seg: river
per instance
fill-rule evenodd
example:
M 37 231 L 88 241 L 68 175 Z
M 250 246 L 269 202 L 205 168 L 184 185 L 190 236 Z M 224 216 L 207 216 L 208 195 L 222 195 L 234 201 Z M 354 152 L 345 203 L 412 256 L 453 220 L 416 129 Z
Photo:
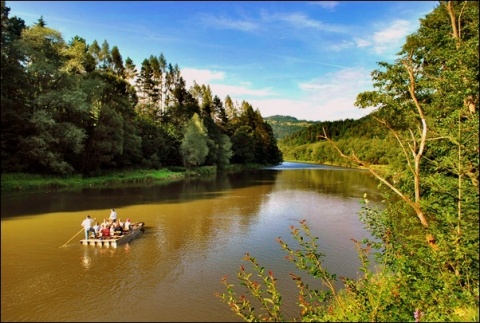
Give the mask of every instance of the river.
M 288 275 L 296 270 L 291 263 L 284 259 L 285 253 L 276 241 L 278 236 L 288 243 L 293 243 L 289 226 L 299 226 L 299 221 L 306 220 L 313 234 L 319 237 L 320 252 L 325 253 L 325 265 L 331 273 L 352 278 L 358 277 L 359 259 L 352 238 L 359 240 L 369 236 L 358 217 L 361 198 L 366 192 L 371 202 L 380 203 L 381 197 L 377 189 L 377 182 L 367 171 L 328 166 L 286 162 L 276 167 L 174 182 L 58 191 L 1 193 L 1 321 L 62 321 L 171 322 L 242 321 L 214 294 L 226 292 L 220 280 L 225 277 L 238 287 L 236 274 L 240 266 L 249 267 L 243 256 L 247 252 L 276 277 L 287 317 L 298 316 L 296 287 Z M 119 218 L 145 222 L 145 232 L 141 237 L 117 248 L 80 245 L 79 240 L 83 238 L 80 225 L 87 214 L 98 220 L 108 217 L 111 208 L 116 208 Z

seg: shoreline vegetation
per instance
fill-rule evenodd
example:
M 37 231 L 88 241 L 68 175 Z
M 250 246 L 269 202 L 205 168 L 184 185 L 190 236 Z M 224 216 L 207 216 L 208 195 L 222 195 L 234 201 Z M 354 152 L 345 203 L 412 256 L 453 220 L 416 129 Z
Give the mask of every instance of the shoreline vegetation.
M 131 183 L 146 183 L 162 181 L 168 182 L 180 180 L 184 179 L 187 175 L 193 176 L 197 173 L 190 171 L 191 172 L 165 168 L 157 170 L 139 170 L 123 171 L 107 173 L 98 176 L 90 177 L 83 177 L 80 175 L 75 175 L 66 177 L 49 175 L 45 175 L 21 173 L 16 173 L 2 174 L 1 187 L 1 192 L 24 191 L 34 191 L 42 189 L 53 189 L 57 190 L 77 188 L 97 187 L 101 187 L 109 185 L 115 186 L 116 185 Z
M 369 168 L 368 168 L 364 166 L 356 165 L 352 165 L 352 163 L 342 163 L 320 162 L 316 161 L 300 160 L 284 160 L 284 162 L 290 162 L 301 163 L 317 165 L 322 165 L 336 167 L 341 167 L 355 169 L 360 169 L 367 170 L 370 168 L 377 171 L 384 171 L 388 169 L 390 167 L 387 165 L 369 165 Z
M 159 169 L 141 170 L 135 170 L 106 172 L 98 176 L 86 177 L 82 177 L 82 175 L 62 176 L 46 175 L 22 173 L 8 173 L 2 174 L 1 181 L 1 192 L 28 191 L 35 191 L 43 189 L 56 190 L 85 188 L 111 186 L 126 184 L 162 182 L 168 182 L 181 180 L 188 178 L 202 176 L 210 176 L 217 173 L 217 168 L 214 166 L 203 166 L 188 170 L 183 167 L 172 167 Z M 221 170 L 227 172 L 236 172 L 247 169 L 254 169 L 264 167 L 269 165 L 261 165 L 253 164 L 241 165 L 233 164 Z M 288 160 L 292 162 L 305 163 L 319 165 L 336 166 L 352 168 L 344 165 L 338 165 L 327 163 L 321 163 L 310 161 L 300 161 Z M 384 166 L 371 166 L 375 169 L 382 169 Z M 355 167 L 361 169 L 367 169 L 364 167 Z
M 201 176 L 209 176 L 217 173 L 217 169 L 215 166 L 203 166 L 188 170 L 183 167 L 172 167 L 159 169 L 141 170 L 130 170 L 107 172 L 97 176 L 85 177 L 81 175 L 63 176 L 46 175 L 22 173 L 6 173 L 1 175 L 1 192 L 26 191 L 34 191 L 44 189 L 60 190 L 68 189 L 113 186 L 125 184 L 161 182 L 168 182 L 182 180 L 186 178 Z M 230 165 L 222 171 L 234 172 L 249 168 L 258 168 L 260 165 Z

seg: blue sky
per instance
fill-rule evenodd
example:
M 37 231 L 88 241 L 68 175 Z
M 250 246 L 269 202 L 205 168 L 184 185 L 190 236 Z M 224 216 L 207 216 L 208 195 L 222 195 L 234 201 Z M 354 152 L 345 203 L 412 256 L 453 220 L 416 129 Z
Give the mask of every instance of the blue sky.
M 118 46 L 124 61 L 129 56 L 139 68 L 145 58 L 163 53 L 168 63 L 178 64 L 188 88 L 194 83 L 209 85 L 213 93 L 223 101 L 227 95 L 240 104 L 244 100 L 260 111 L 262 116 L 285 115 L 312 121 L 332 121 L 350 118 L 357 119 L 369 113 L 372 109 L 359 109 L 353 105 L 357 94 L 372 89 L 371 74 L 380 60 L 393 63 L 407 35 L 417 31 L 419 20 L 439 5 L 436 1 L 196 1 L 8 1 L 6 5 L 11 9 L 9 17 L 18 16 L 30 26 L 42 16 L 49 27 L 60 31 L 67 42 L 76 35 L 85 38 L 89 45 L 95 40 L 100 44 L 106 39 L 111 47 Z

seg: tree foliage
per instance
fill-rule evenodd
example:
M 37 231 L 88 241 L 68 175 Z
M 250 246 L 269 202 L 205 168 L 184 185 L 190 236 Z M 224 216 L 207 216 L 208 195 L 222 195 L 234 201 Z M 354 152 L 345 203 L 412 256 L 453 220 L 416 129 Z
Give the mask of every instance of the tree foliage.
M 80 36 L 76 36 L 66 43 L 59 31 L 52 29 L 42 17 L 33 26 L 26 26 L 22 19 L 8 16 L 10 9 L 1 0 L 1 69 L 2 129 L 1 140 L 2 172 L 18 172 L 65 175 L 78 174 L 89 176 L 106 171 L 133 168 L 165 167 L 182 165 L 184 161 L 181 145 L 185 140 L 183 130 L 192 117 L 197 113 L 206 130 L 207 155 L 194 161 L 187 157 L 187 165 L 209 165 L 222 167 L 231 163 L 232 151 L 232 136 L 243 124 L 234 110 L 234 104 L 228 105 L 232 117 L 237 119 L 230 119 L 222 101 L 212 93 L 209 85 L 197 84 L 189 90 L 177 64 L 168 63 L 163 54 L 146 57 L 137 68 L 133 61 L 128 57 L 124 60 L 119 48 L 104 39 L 101 44 L 95 39 L 90 45 Z M 251 162 L 275 164 L 282 159 L 271 132 L 256 138 L 257 147 L 251 146 Z M 269 148 L 264 152 L 253 152 L 262 145 Z M 259 118 L 256 123 L 260 124 L 264 121 L 257 111 Z
M 185 127 L 185 131 L 181 146 L 181 150 L 185 166 L 189 169 L 193 166 L 198 166 L 203 164 L 208 153 L 208 149 L 207 142 L 208 139 L 207 134 L 207 130 L 201 121 L 199 115 L 195 113 Z

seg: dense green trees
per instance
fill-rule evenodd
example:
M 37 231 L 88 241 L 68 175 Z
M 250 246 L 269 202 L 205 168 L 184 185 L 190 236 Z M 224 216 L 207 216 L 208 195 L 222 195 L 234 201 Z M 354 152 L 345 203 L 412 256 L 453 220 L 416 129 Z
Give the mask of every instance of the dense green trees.
M 74 41 L 69 48 L 73 49 L 68 52 L 66 43 L 58 32 L 45 26 L 44 22 L 40 22 L 29 28 L 24 28 L 20 38 L 12 45 L 18 47 L 22 54 L 19 62 L 23 67 L 24 84 L 18 85 L 23 87 L 23 94 L 11 99 L 15 100 L 20 99 L 23 103 L 13 111 L 5 111 L 15 115 L 16 111 L 23 116 L 17 134 L 16 156 L 8 164 L 14 167 L 18 167 L 22 170 L 30 170 L 40 172 L 52 172 L 64 174 L 73 172 L 73 161 L 80 156 L 85 135 L 82 124 L 87 116 L 88 108 L 86 101 L 86 95 L 78 85 L 82 78 L 81 72 L 85 70 L 80 61 L 81 55 L 81 41 Z M 7 123 L 10 115 L 6 115 Z
M 163 54 L 143 59 L 138 69 L 129 57 L 124 60 L 118 46 L 111 46 L 106 39 L 100 45 L 95 39 L 90 45 L 78 35 L 67 43 L 59 32 L 49 27 L 42 17 L 33 26 L 26 26 L 23 20 L 8 15 L 10 10 L 2 0 L 1 5 L 2 28 L 1 33 L 1 97 L 2 105 L 1 162 L 2 172 L 26 172 L 65 175 L 79 173 L 86 175 L 94 175 L 106 170 L 117 170 L 135 167 L 140 168 L 156 168 L 179 165 L 191 166 L 210 165 L 222 167 L 230 163 L 235 152 L 231 138 L 237 129 L 247 124 L 256 132 L 255 145 L 249 146 L 252 150 L 248 162 L 267 164 L 279 163 L 282 158 L 271 129 L 266 126 L 258 110 L 254 112 L 256 119 L 243 118 L 244 114 L 238 113 L 230 98 L 226 98 L 227 113 L 221 100 L 212 93 L 208 85 L 196 85 L 188 89 L 177 64 L 168 63 Z M 192 160 L 187 148 L 192 139 L 189 122 L 195 114 L 206 130 L 204 135 L 206 148 L 204 157 Z
M 389 156 L 398 155 L 399 153 L 397 145 L 385 144 L 385 141 L 389 141 L 388 130 L 380 125 L 370 114 L 358 120 L 349 119 L 335 121 L 315 122 L 310 122 L 310 125 L 302 126 L 296 123 L 300 130 L 294 133 L 287 135 L 279 140 L 278 144 L 282 152 L 285 159 L 309 161 L 349 166 L 353 165 L 350 161 L 346 160 L 332 150 L 329 143 L 322 138 L 325 131 L 331 139 L 336 141 L 337 145 L 344 151 L 348 153 L 354 151 L 360 154 L 363 160 L 371 164 L 382 165 L 387 165 L 389 162 Z M 267 122 L 271 122 L 267 117 Z
M 437 7 L 423 19 L 417 32 L 408 36 L 394 63 L 380 62 L 378 69 L 372 72 L 374 90 L 357 95 L 356 105 L 360 107 L 375 107 L 376 111 L 363 121 L 376 122 L 381 129 L 362 143 L 375 143 L 374 151 L 389 146 L 385 151 L 388 167 L 383 170 L 372 168 L 370 163 L 379 163 L 369 149 L 349 143 L 347 139 L 357 142 L 360 137 L 341 133 L 338 127 L 330 128 L 328 123 L 322 124 L 322 132 L 312 133 L 314 126 L 297 136 L 291 136 L 286 141 L 299 140 L 301 154 L 313 156 L 335 154 L 353 165 L 364 165 L 380 182 L 385 191 L 385 208 L 381 210 L 371 207 L 366 196 L 360 217 L 375 238 L 356 242 L 364 274 L 359 280 L 341 278 L 346 288 L 339 292 L 335 287 L 336 276 L 327 272 L 316 239 L 303 221 L 300 229 L 292 226 L 292 233 L 298 245 L 290 246 L 278 240 L 288 259 L 319 282 L 307 284 L 301 277 L 291 275 L 299 289 L 298 305 L 300 309 L 299 321 L 461 321 L 478 321 L 479 293 L 479 186 L 479 118 L 478 114 L 479 96 L 479 3 L 469 1 L 441 1 Z M 264 321 L 293 320 L 284 316 L 281 310 L 281 296 L 275 286 L 276 279 L 271 271 L 268 275 L 251 255 L 245 257 L 258 275 L 260 282 L 242 266 L 238 276 L 244 292 L 253 297 L 237 296 L 233 285 L 223 279 L 227 292 L 219 295 L 236 314 L 248 321 Z M 374 250 L 377 268 L 372 272 L 369 254 Z M 289 154 L 293 155 L 299 152 L 291 145 Z M 318 145 L 313 143 L 318 133 Z
M 197 166 L 203 164 L 207 155 L 209 151 L 207 144 L 207 130 L 201 121 L 199 115 L 195 113 L 185 127 L 185 134 L 181 146 L 181 151 L 183 158 L 185 166 L 190 169 L 191 166 Z

